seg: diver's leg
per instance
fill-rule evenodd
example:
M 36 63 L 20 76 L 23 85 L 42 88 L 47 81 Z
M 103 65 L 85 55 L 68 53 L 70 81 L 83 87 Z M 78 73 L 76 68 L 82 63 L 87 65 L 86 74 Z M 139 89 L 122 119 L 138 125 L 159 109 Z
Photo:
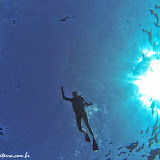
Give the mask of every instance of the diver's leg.
M 76 120 L 79 131 L 85 134 L 87 134 L 85 130 L 83 129 L 82 128 L 81 120 L 82 118 L 80 115 L 76 115 Z
M 87 113 L 85 112 L 83 112 L 83 119 L 89 131 L 93 138 L 94 138 L 94 136 L 91 128 L 90 127 L 88 120 Z
M 82 117 L 83 117 L 85 123 L 89 131 L 93 138 L 93 151 L 95 151 L 99 150 L 98 147 L 98 145 L 95 139 L 91 128 L 90 127 L 88 120 L 87 114 L 88 113 L 84 112 Z
M 83 128 L 82 130 L 82 120 L 81 122 L 82 118 L 81 115 L 76 115 L 77 126 L 78 126 L 79 131 L 85 134 L 85 138 L 86 142 L 91 142 L 91 141 L 87 133 Z

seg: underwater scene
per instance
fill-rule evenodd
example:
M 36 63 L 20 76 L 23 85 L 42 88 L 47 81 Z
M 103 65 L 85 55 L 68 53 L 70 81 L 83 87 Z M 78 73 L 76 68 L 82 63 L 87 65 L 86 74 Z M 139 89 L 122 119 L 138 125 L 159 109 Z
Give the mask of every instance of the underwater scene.
M 0 0 L 0 103 L 0 160 L 25 159 L 36 160 L 160 160 L 160 1 L 156 0 L 62 0 Z

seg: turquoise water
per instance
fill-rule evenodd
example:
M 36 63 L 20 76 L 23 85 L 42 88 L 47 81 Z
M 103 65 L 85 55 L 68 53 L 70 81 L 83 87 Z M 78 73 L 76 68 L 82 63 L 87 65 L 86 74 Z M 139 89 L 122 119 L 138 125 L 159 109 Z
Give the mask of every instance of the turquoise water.
M 31 160 L 124 160 L 149 160 L 153 159 L 158 160 L 160 155 L 159 144 L 159 98 L 158 93 L 159 85 L 157 81 L 137 83 L 137 80 L 142 80 L 141 76 L 146 75 L 151 68 L 150 63 L 154 60 L 158 60 L 155 69 L 159 67 L 159 46 L 160 40 L 159 27 L 160 3 L 157 1 L 145 0 L 147 1 L 129 0 L 103 0 L 99 1 L 95 0 L 67 1 L 63 0 L 59 1 L 53 0 L 40 1 L 22 0 L 0 0 L 0 69 L 1 73 L 0 84 L 0 100 L 1 104 L 0 117 L 0 127 L 3 128 L 3 136 L 0 137 L 0 154 L 4 153 L 9 154 L 25 154 L 27 151 Z M 92 143 L 86 143 L 83 134 L 79 132 L 76 125 L 75 116 L 71 104 L 62 99 L 60 88 L 63 84 L 66 97 L 71 97 L 72 90 L 77 90 L 88 102 L 92 101 L 93 105 L 86 109 L 89 118 L 89 122 L 94 133 L 99 147 L 99 151 L 93 152 L 92 147 Z M 158 87 L 153 86 L 154 82 Z M 156 79 L 159 79 L 156 73 Z

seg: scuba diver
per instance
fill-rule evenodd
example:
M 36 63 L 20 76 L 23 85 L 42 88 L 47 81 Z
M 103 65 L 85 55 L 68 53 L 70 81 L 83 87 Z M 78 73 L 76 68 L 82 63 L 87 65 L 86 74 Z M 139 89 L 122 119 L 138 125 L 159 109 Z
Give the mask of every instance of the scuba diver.
M 98 146 L 95 139 L 91 128 L 90 127 L 88 120 L 88 117 L 84 107 L 86 106 L 84 105 L 90 106 L 93 104 L 91 103 L 87 103 L 83 97 L 78 95 L 78 93 L 79 92 L 75 91 L 72 92 L 73 98 L 69 98 L 65 97 L 64 92 L 63 86 L 61 87 L 62 95 L 63 99 L 68 101 L 72 102 L 73 110 L 75 112 L 76 120 L 79 131 L 85 134 L 85 138 L 86 142 L 91 142 L 91 141 L 88 135 L 87 131 L 85 131 L 82 127 L 82 119 L 83 119 L 87 127 L 87 128 L 92 136 L 93 138 L 93 149 L 94 151 L 98 150 Z

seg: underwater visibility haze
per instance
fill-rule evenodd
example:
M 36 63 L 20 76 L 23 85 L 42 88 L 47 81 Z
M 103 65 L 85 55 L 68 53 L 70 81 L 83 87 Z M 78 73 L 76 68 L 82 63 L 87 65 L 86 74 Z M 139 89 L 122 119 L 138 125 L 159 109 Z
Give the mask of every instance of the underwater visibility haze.
M 160 146 L 159 142 L 160 138 L 160 61 L 160 24 L 159 20 L 160 12 L 160 2 L 155 0 L 89 0 L 48 0 L 44 1 L 40 0 L 0 0 L 0 70 L 1 74 L 0 83 L 0 154 L 25 154 L 26 152 L 31 156 L 27 159 L 34 160 L 156 160 L 160 159 Z M 92 145 L 92 138 L 90 143 L 86 143 L 84 134 L 79 131 L 76 122 L 76 118 L 71 103 L 63 100 L 61 89 L 63 85 L 66 97 L 73 98 L 72 91 L 78 91 L 88 103 L 92 101 L 91 106 L 85 107 L 89 122 L 98 145 L 98 150 L 93 152 Z M 88 129 L 82 120 L 82 125 L 86 131 Z

